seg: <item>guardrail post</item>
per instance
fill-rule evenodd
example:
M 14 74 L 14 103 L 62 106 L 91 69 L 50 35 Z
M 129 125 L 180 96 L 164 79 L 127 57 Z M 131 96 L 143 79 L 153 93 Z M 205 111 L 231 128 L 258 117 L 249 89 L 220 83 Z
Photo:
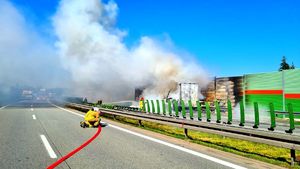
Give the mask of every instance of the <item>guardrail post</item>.
M 197 107 L 198 116 L 198 120 L 201 121 L 202 119 L 202 109 L 199 101 L 196 101 Z
M 290 126 L 289 130 L 286 130 L 286 133 L 293 133 L 293 131 L 295 128 L 294 119 L 294 115 L 293 108 L 291 103 L 288 103 L 288 108 L 289 116 Z
M 162 102 L 163 115 L 166 115 L 166 108 L 165 101 L 163 99 Z
M 147 101 L 147 112 L 151 113 L 149 112 L 151 112 L 150 109 L 150 103 L 148 99 Z
M 230 100 L 228 98 L 227 105 L 228 117 L 227 124 L 232 124 L 232 105 Z
M 217 118 L 216 122 L 219 123 L 221 123 L 221 114 L 220 107 L 218 101 L 215 101 L 215 106 Z
M 259 110 L 258 103 L 256 102 L 254 102 L 254 112 L 255 120 L 253 128 L 258 128 L 259 124 Z
M 189 109 L 190 119 L 193 120 L 194 119 L 193 112 L 192 101 L 190 100 L 188 101 L 189 105 Z
M 159 100 L 156 100 L 157 108 L 157 113 L 160 114 L 160 107 Z
M 269 105 L 270 113 L 270 117 L 271 125 L 269 129 L 268 127 L 268 130 L 273 131 L 274 131 L 274 130 L 276 126 L 275 116 L 274 105 L 275 104 L 271 103 Z
M 168 99 L 168 108 L 169 116 L 172 116 L 172 110 L 171 101 L 172 100 Z
M 210 106 L 208 102 L 205 102 L 206 108 L 206 114 L 207 122 L 210 122 L 211 120 L 211 113 Z
M 243 101 L 241 101 L 240 104 L 240 122 L 239 126 L 244 126 L 245 120 L 245 110 Z
M 183 118 L 186 118 L 186 113 L 185 104 L 183 100 L 181 100 L 181 104 L 182 110 L 181 110 Z
M 173 101 L 175 108 L 175 116 L 178 117 L 179 117 L 178 104 L 179 103 L 175 100 L 173 100 Z
M 155 107 L 153 99 L 152 101 L 151 99 L 152 111 L 150 112 L 155 113 Z
M 296 151 L 293 149 L 290 150 L 291 160 L 291 166 L 294 166 L 294 164 L 296 160 Z

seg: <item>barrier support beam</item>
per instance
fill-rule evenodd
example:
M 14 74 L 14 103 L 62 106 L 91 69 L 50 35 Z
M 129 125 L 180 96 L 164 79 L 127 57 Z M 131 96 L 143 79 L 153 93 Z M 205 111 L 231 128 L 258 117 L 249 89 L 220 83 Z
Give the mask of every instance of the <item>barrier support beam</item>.
M 230 100 L 228 98 L 227 103 L 227 107 L 228 117 L 227 124 L 232 124 L 232 105 Z
M 254 113 L 255 119 L 253 128 L 258 128 L 259 124 L 259 110 L 258 103 L 256 102 L 254 102 Z
M 199 101 L 196 101 L 197 107 L 198 116 L 198 120 L 201 121 L 202 119 L 202 109 Z
M 194 118 L 193 112 L 192 101 L 190 100 L 188 101 L 189 105 L 189 109 L 190 119 L 193 120 Z
M 183 100 L 181 100 L 181 104 L 182 110 L 181 110 L 183 118 L 186 118 L 186 113 L 185 104 Z
M 211 120 L 211 113 L 210 106 L 208 102 L 205 102 L 206 108 L 206 114 L 207 122 L 210 122 Z
M 165 101 L 163 99 L 162 101 L 161 104 L 162 102 L 163 115 L 166 115 L 166 108 Z
M 221 114 L 220 107 L 218 101 L 215 101 L 215 106 L 217 118 L 216 123 L 221 123 Z
M 240 122 L 239 126 L 244 126 L 245 122 L 245 111 L 244 104 L 241 100 L 240 105 Z
M 293 107 L 291 103 L 288 103 L 288 108 L 289 116 L 290 126 L 289 130 L 286 130 L 286 133 L 291 133 L 292 135 L 294 128 L 295 130 L 294 117 Z
M 168 108 L 169 116 L 172 116 L 172 110 L 171 101 L 172 100 L 168 99 Z
M 275 117 L 274 104 L 272 103 L 269 104 L 270 114 L 270 120 L 271 124 L 269 129 L 268 127 L 268 130 L 273 131 L 275 130 L 276 124 Z

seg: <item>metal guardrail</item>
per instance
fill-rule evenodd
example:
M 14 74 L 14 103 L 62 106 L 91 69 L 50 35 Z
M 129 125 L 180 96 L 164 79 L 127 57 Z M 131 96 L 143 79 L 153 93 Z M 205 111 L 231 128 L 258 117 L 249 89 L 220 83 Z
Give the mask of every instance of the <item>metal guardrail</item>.
M 183 119 L 173 118 L 175 117 L 164 116 L 148 113 L 125 111 L 116 110 L 100 108 L 101 113 L 110 115 L 115 116 L 120 116 L 134 119 L 139 120 L 139 124 L 143 121 L 147 121 L 152 122 L 184 128 L 184 131 L 187 137 L 188 135 L 188 129 L 210 133 L 243 140 L 266 144 L 274 146 L 279 147 L 290 149 L 292 162 L 293 164 L 296 158 L 296 154 L 295 150 L 300 150 L 300 136 L 292 134 L 269 131 L 260 130 L 252 128 L 246 128 L 238 126 L 234 126 L 229 124 L 216 123 L 212 123 L 200 121 L 196 121 Z M 86 112 L 86 111 L 92 108 L 92 106 L 83 105 L 79 104 L 69 103 L 65 106 Z

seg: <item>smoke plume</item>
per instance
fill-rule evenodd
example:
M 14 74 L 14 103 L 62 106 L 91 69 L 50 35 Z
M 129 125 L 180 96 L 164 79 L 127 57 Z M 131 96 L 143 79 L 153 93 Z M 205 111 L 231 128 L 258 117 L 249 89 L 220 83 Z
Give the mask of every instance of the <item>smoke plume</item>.
M 177 82 L 197 82 L 201 85 L 207 84 L 207 77 L 205 71 L 198 65 L 188 59 L 183 59 L 188 57 L 170 47 L 165 43 L 147 36 L 141 37 L 137 45 L 128 48 L 123 41 L 127 33 L 117 28 L 115 24 L 117 20 L 118 8 L 117 4 L 113 0 L 106 3 L 96 0 L 61 0 L 57 11 L 53 18 L 53 25 L 55 34 L 57 38 L 56 46 L 59 52 L 61 62 L 63 63 L 64 68 L 70 72 L 74 91 L 78 94 L 87 96 L 94 99 L 101 98 L 108 101 L 133 98 L 134 87 L 146 87 L 145 94 L 165 96 L 170 90 L 175 91 Z
M 44 40 L 35 28 L 35 26 L 28 22 L 21 12 L 10 2 L 5 0 L 0 0 L 0 26 L 1 30 L 0 41 L 0 93 L 9 93 L 11 86 L 25 86 L 36 87 L 40 86 L 47 87 L 61 87 L 63 76 L 66 72 L 62 67 L 55 52 L 53 45 L 49 45 L 49 42 Z

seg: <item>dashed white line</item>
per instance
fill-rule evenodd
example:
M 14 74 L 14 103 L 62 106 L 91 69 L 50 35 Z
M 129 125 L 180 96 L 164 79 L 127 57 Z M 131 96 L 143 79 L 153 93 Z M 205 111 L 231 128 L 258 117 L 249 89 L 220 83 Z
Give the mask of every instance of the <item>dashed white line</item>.
M 32 116 L 33 120 L 36 120 L 36 116 L 33 114 Z
M 32 109 L 31 107 L 31 111 L 34 111 L 33 107 Z
M 42 141 L 51 159 L 52 158 L 57 158 L 57 156 L 50 145 L 47 139 L 44 135 L 40 135 Z
M 246 169 L 246 168 L 229 162 L 213 157 L 209 156 L 205 154 L 200 153 L 186 148 L 173 144 L 157 139 L 151 137 L 138 133 L 113 125 L 109 124 L 109 126 L 118 130 L 134 135 L 151 141 L 167 146 L 184 152 L 200 157 L 225 166 L 236 169 Z M 67 109 L 62 108 L 58 106 L 51 104 L 54 106 L 60 109 L 68 112 L 81 117 L 83 117 L 85 116 L 74 112 Z

